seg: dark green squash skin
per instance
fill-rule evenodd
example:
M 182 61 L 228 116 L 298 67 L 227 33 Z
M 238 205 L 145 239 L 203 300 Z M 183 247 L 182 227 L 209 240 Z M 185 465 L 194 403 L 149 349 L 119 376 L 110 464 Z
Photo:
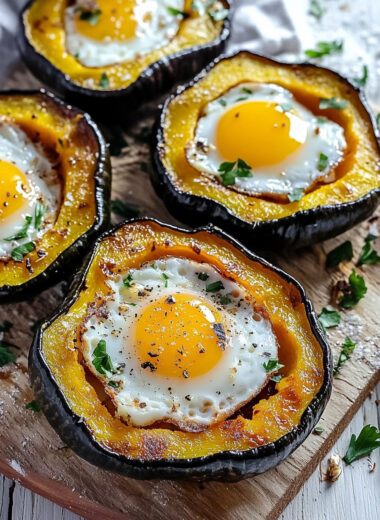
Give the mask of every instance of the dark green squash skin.
M 48 420 L 64 442 L 80 456 L 96 466 L 136 479 L 163 479 L 236 481 L 262 473 L 277 465 L 288 456 L 302 443 L 315 427 L 330 397 L 332 386 L 332 355 L 316 314 L 301 285 L 289 275 L 248 250 L 234 239 L 220 230 L 211 226 L 190 231 L 163 224 L 154 219 L 134 219 L 123 223 L 103 234 L 94 245 L 81 270 L 77 273 L 67 297 L 55 314 L 39 327 L 35 334 L 29 355 L 29 372 L 36 399 Z M 297 427 L 276 441 L 258 448 L 242 451 L 226 451 L 207 456 L 187 459 L 162 459 L 147 461 L 136 459 L 130 459 L 105 449 L 97 443 L 81 418 L 72 412 L 45 360 L 42 345 L 44 330 L 59 317 L 67 312 L 79 295 L 84 285 L 86 276 L 93 259 L 98 244 L 105 238 L 124 225 L 136 221 L 148 221 L 191 235 L 200 231 L 204 231 L 223 239 L 250 259 L 277 273 L 281 277 L 293 285 L 299 293 L 305 308 L 312 332 L 320 344 L 323 355 L 324 378 L 320 389 L 304 412 Z
M 250 222 L 236 216 L 225 206 L 214 200 L 180 190 L 172 181 L 171 177 L 164 164 L 165 147 L 164 130 L 165 117 L 170 101 L 202 79 L 219 61 L 236 57 L 239 53 L 220 56 L 189 83 L 180 87 L 166 100 L 156 121 L 151 148 L 151 152 L 154 169 L 151 169 L 151 179 L 157 193 L 163 200 L 174 217 L 191 226 L 212 223 L 234 236 L 249 248 L 262 249 L 281 249 L 289 247 L 295 248 L 304 247 L 339 235 L 369 217 L 377 207 L 380 201 L 380 188 L 371 191 L 357 200 L 339 204 L 319 206 L 311 209 L 299 211 L 289 216 L 268 221 L 258 221 Z M 374 117 L 364 97 L 363 92 L 337 73 L 329 70 L 336 76 L 337 81 L 345 83 L 349 89 L 355 90 L 370 119 L 374 136 L 380 153 L 380 134 Z M 297 67 L 321 67 L 308 63 L 300 63 Z M 265 58 L 275 64 L 293 66 L 278 61 Z M 245 51 L 241 51 L 246 54 L 256 55 Z
M 107 144 L 97 125 L 90 116 L 75 108 L 69 107 L 51 93 L 42 89 L 38 91 L 26 91 L 10 90 L 0 92 L 0 96 L 14 95 L 27 96 L 42 96 L 76 114 L 83 114 L 84 119 L 96 138 L 99 148 L 99 156 L 97 160 L 97 167 L 94 173 L 95 187 L 96 220 L 90 229 L 82 235 L 56 258 L 52 262 L 44 272 L 19 285 L 6 285 L 0 286 L 0 304 L 18 301 L 35 296 L 39 292 L 58 282 L 71 273 L 87 251 L 91 242 L 109 226 L 110 218 L 111 168 L 110 156 Z
M 109 121 L 121 121 L 143 104 L 154 99 L 171 88 L 178 82 L 187 80 L 192 77 L 217 56 L 222 52 L 229 37 L 231 23 L 229 15 L 224 21 L 222 30 L 218 38 L 209 43 L 190 48 L 165 57 L 153 63 L 130 85 L 124 89 L 100 91 L 90 89 L 77 85 L 68 79 L 65 74 L 42 55 L 38 53 L 28 40 L 23 20 L 23 15 L 36 0 L 30 0 L 21 11 L 19 21 L 19 28 L 17 40 L 19 49 L 25 63 L 34 75 L 45 84 L 62 95 L 66 101 L 82 108 L 102 120 Z

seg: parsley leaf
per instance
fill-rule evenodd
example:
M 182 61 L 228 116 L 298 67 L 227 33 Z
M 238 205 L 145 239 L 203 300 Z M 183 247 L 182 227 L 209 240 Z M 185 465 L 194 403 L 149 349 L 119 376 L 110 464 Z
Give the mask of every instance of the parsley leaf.
M 43 216 L 45 211 L 45 207 L 39 202 L 38 201 L 35 208 L 34 221 L 34 227 L 38 232 L 41 228 L 41 225 Z
M 318 42 L 316 45 L 316 49 L 310 49 L 305 51 L 305 55 L 311 58 L 319 58 L 325 55 L 329 55 L 333 53 L 337 53 L 342 51 L 343 47 L 343 41 L 334 40 L 330 42 Z
M 139 209 L 137 205 L 133 204 L 125 203 L 118 199 L 113 199 L 115 200 L 111 200 L 111 211 L 117 215 L 124 218 L 130 218 L 137 217 L 139 214 Z
M 288 200 L 291 202 L 297 201 L 301 200 L 304 195 L 303 190 L 302 188 L 295 188 L 292 192 L 288 194 Z
M 249 94 L 253 94 L 253 91 L 250 89 L 246 87 L 243 87 L 242 90 L 244 93 Z
M 326 309 L 328 308 L 323 308 L 318 318 L 323 330 L 326 332 L 326 329 L 337 326 L 340 323 L 341 319 L 340 315 L 337 311 Z
M 117 372 L 113 366 L 112 361 L 110 357 L 106 351 L 106 344 L 105 340 L 100 340 L 97 345 L 93 352 L 93 358 L 92 363 L 96 369 L 98 373 L 109 377 Z
M 367 65 L 363 65 L 363 70 L 362 77 L 360 78 L 354 78 L 353 80 L 357 86 L 362 87 L 363 87 L 366 85 L 368 78 L 368 69 Z
M 380 129 L 380 114 L 379 112 L 376 116 L 376 121 L 378 129 Z
M 314 16 L 316 19 L 320 20 L 325 13 L 326 9 L 322 7 L 320 3 L 316 0 L 311 0 L 310 3 L 309 11 L 308 11 L 310 15 Z
M 123 286 L 127 288 L 129 288 L 131 287 L 131 283 L 133 279 L 133 277 L 132 273 L 129 273 L 127 277 L 123 280 Z
M 363 298 L 367 291 L 367 289 L 364 278 L 356 273 L 355 269 L 353 269 L 349 278 L 350 289 L 348 293 L 344 294 L 342 298 L 339 303 L 342 308 L 348 309 L 353 307 Z
M 33 411 L 37 413 L 40 412 L 40 409 L 36 401 L 34 400 L 32 400 L 32 401 L 27 404 L 26 404 L 25 408 L 29 410 Z
M 340 262 L 345 260 L 350 261 L 353 257 L 353 249 L 351 241 L 346 241 L 341 244 L 329 252 L 326 257 L 326 267 L 329 268 L 338 266 Z
M 2 367 L 7 364 L 15 361 L 16 357 L 13 353 L 9 351 L 5 342 L 1 341 L 0 342 L 0 367 Z
M 99 82 L 99 87 L 105 89 L 109 88 L 110 84 L 109 79 L 106 73 L 104 72 L 103 71 L 101 78 Z
M 81 12 L 80 17 L 79 15 L 80 20 L 86 21 L 91 25 L 95 25 L 99 22 L 99 17 L 102 12 L 100 9 L 93 10 L 82 8 L 84 7 L 79 7 L 75 10 Z
M 208 13 L 209 17 L 214 21 L 216 22 L 224 20 L 228 15 L 229 14 L 229 10 L 227 9 L 221 9 L 219 10 L 209 10 Z
M 324 171 L 328 164 L 328 156 L 322 153 L 320 153 L 317 165 L 317 169 L 321 172 Z
M 226 305 L 230 303 L 231 303 L 231 301 L 230 294 L 225 294 L 220 297 L 220 302 L 222 305 Z
M 198 279 L 203 280 L 201 281 L 206 281 L 209 277 L 210 276 L 203 272 L 200 272 L 198 275 Z
M 347 107 L 348 103 L 348 101 L 343 99 L 339 99 L 335 97 L 331 97 L 333 98 L 320 98 L 319 108 L 322 109 L 336 109 L 341 110 Z
M 380 257 L 377 252 L 377 251 L 373 249 L 371 243 L 372 235 L 368 235 L 366 239 L 365 238 L 365 243 L 359 256 L 359 258 L 357 264 L 359 266 L 365 264 L 375 264 L 380 262 Z
M 225 162 L 221 163 L 219 167 L 218 172 L 223 172 L 220 176 L 222 180 L 224 186 L 234 185 L 235 183 L 236 177 L 252 177 L 251 168 L 246 162 L 239 158 L 236 162 Z
M 17 232 L 13 235 L 4 239 L 6 241 L 10 241 L 22 239 L 27 237 L 27 232 L 30 226 L 33 217 L 27 216 L 25 218 L 25 223 L 23 227 Z
M 167 6 L 169 7 L 167 7 L 168 12 L 174 16 L 180 16 L 184 19 L 189 17 L 189 14 L 185 12 L 172 7 Z
M 352 434 L 349 446 L 347 452 L 343 458 L 343 459 L 348 465 L 359 458 L 369 454 L 375 449 L 380 447 L 380 432 L 375 426 L 365 425 L 357 438 L 355 434 Z
M 17 247 L 12 250 L 11 255 L 12 259 L 16 261 L 22 261 L 25 255 L 29 253 L 35 249 L 35 246 L 33 242 L 28 242 Z
M 285 366 L 281 364 L 280 364 L 278 358 L 270 358 L 267 363 L 263 363 L 263 366 L 267 373 L 268 372 L 273 372 L 278 370 Z
M 13 325 L 10 321 L 6 320 L 5 320 L 1 323 L 0 324 L 0 332 L 9 332 Z
M 206 292 L 214 293 L 224 289 L 224 285 L 223 284 L 220 280 L 206 285 Z
M 334 376 L 340 373 L 341 368 L 344 363 L 349 359 L 351 354 L 355 348 L 356 344 L 347 336 L 344 342 L 341 346 L 341 352 L 337 363 L 334 368 L 333 373 Z
M 168 285 L 168 279 L 169 279 L 168 275 L 165 274 L 167 273 L 162 273 L 162 278 L 163 278 L 165 282 L 165 286 L 167 289 Z
M 219 104 L 224 107 L 228 106 L 227 105 L 227 101 L 225 99 L 222 99 L 218 100 Z

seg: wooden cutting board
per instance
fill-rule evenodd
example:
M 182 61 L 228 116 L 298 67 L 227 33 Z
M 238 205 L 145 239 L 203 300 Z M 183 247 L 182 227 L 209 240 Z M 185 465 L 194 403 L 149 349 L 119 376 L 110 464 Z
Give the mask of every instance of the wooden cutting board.
M 62 299 L 62 286 L 57 286 L 29 301 L 0 306 L 0 322 L 5 319 L 15 324 L 6 338 L 20 347 L 16 365 L 8 365 L 0 369 L 0 472 L 18 481 L 24 486 L 91 520 L 149 520 L 193 520 L 197 519 L 250 520 L 275 519 L 296 494 L 301 486 L 335 442 L 369 392 L 380 379 L 379 363 L 380 357 L 379 305 L 380 265 L 364 267 L 363 271 L 368 288 L 366 296 L 354 310 L 343 312 L 341 325 L 328 334 L 336 358 L 341 343 L 347 334 L 357 343 L 356 352 L 345 365 L 340 376 L 335 378 L 332 397 L 320 422 L 324 429 L 322 436 L 311 435 L 295 453 L 279 466 L 263 475 L 233 484 L 209 483 L 202 484 L 167 481 L 137 481 L 112 474 L 97 468 L 82 460 L 63 444 L 42 414 L 27 410 L 24 406 L 33 399 L 27 372 L 27 356 L 32 337 L 31 324 L 52 312 Z M 141 216 L 154 216 L 166 222 L 176 223 L 152 189 L 146 169 L 149 164 L 149 154 L 147 145 L 134 137 L 143 126 L 151 126 L 157 106 L 149 106 L 131 117 L 126 134 L 128 145 L 121 156 L 113 158 L 113 197 L 138 204 Z M 318 312 L 328 303 L 332 280 L 344 276 L 341 272 L 328 273 L 324 268 L 325 253 L 346 239 L 351 239 L 357 256 L 370 227 L 370 222 L 365 222 L 342 236 L 311 248 L 268 255 L 269 259 L 296 277 L 305 287 Z M 41 86 L 21 65 L 7 82 L 6 88 L 31 88 Z M 343 266 L 347 276 L 354 264 Z

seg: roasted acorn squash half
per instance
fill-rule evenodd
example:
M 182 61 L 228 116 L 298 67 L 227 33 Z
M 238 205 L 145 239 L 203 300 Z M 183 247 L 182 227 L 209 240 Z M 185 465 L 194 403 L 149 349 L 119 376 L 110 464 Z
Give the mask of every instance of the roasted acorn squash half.
M 230 32 L 229 10 L 230 4 L 227 0 L 216 0 L 212 3 L 187 0 L 175 0 L 169 5 L 161 0 L 157 0 L 156 12 L 151 12 L 134 0 L 98 0 L 94 2 L 59 0 L 31 0 L 21 12 L 18 42 L 23 59 L 32 72 L 43 82 L 64 96 L 67 101 L 90 111 L 105 119 L 121 119 L 145 102 L 153 99 L 170 88 L 177 82 L 191 78 L 222 51 Z
M 104 139 L 98 128 L 88 115 L 66 105 L 51 94 L 44 91 L 7 91 L 0 94 L 0 301 L 4 303 L 30 297 L 50 285 L 58 282 L 76 265 L 92 240 L 107 228 L 109 220 L 109 208 L 111 169 L 108 150 Z
M 379 132 L 360 91 L 347 80 L 330 70 L 311 64 L 286 64 L 243 51 L 231 56 L 221 57 L 184 87 L 180 87 L 167 99 L 158 118 L 152 152 L 156 170 L 152 178 L 157 191 L 177 218 L 191 225 L 214 223 L 234 235 L 249 247 L 277 248 L 290 246 L 299 247 L 329 238 L 343 232 L 369 216 L 378 205 L 380 172 Z
M 290 276 L 249 251 L 229 236 L 211 227 L 189 231 L 162 224 L 155 220 L 141 219 L 121 224 L 98 239 L 63 304 L 36 332 L 29 358 L 31 380 L 38 403 L 64 442 L 85 459 L 98 466 L 135 478 L 236 480 L 266 471 L 280 462 L 299 446 L 317 423 L 330 395 L 332 367 L 331 353 L 311 303 L 305 296 L 303 288 Z M 244 333 L 244 339 L 237 340 L 236 330 Z

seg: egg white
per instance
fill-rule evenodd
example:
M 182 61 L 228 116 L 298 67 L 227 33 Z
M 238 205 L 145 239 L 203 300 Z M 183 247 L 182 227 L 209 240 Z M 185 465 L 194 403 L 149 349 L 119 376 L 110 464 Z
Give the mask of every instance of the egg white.
M 83 354 L 88 366 L 96 376 L 108 380 L 105 376 L 99 375 L 92 363 L 94 350 L 100 340 L 105 340 L 107 351 L 117 372 L 111 379 L 119 385 L 119 391 L 107 386 L 107 391 L 112 395 L 119 416 L 128 423 L 138 426 L 146 426 L 158 421 L 168 421 L 190 431 L 199 431 L 227 417 L 257 394 L 270 377 L 262 365 L 270 359 L 277 357 L 277 342 L 269 321 L 255 312 L 246 290 L 235 282 L 225 278 L 210 265 L 182 258 L 168 257 L 132 270 L 133 284 L 130 289 L 123 287 L 122 277 L 108 282 L 113 294 L 104 303 L 101 314 L 88 317 L 82 337 Z M 164 377 L 141 367 L 133 352 L 133 337 L 134 323 L 148 301 L 170 295 L 174 297 L 183 292 L 206 299 L 220 308 L 227 331 L 226 347 L 221 360 L 208 372 L 200 376 L 181 380 L 177 378 Z M 215 294 L 206 292 L 206 285 L 220 280 L 225 288 Z M 220 296 L 232 293 L 231 303 L 220 305 Z M 206 282 L 198 278 L 198 272 L 206 273 L 209 277 Z M 145 290 L 147 297 L 137 297 L 137 291 Z M 167 274 L 167 288 L 162 274 Z M 209 317 L 211 327 L 213 316 Z
M 28 242 L 33 242 L 42 236 L 52 224 L 55 219 L 59 206 L 61 188 L 59 180 L 51 162 L 45 155 L 40 145 L 33 143 L 25 133 L 18 126 L 2 122 L 0 126 L 0 159 L 13 164 L 27 177 L 31 189 L 28 193 L 23 192 L 25 202 L 20 208 L 2 222 L 0 228 L 0 258 L 8 258 L 15 247 Z M 40 231 L 34 228 L 34 219 L 37 201 L 43 205 L 45 210 L 42 220 Z M 33 217 L 25 238 L 10 241 L 4 240 L 16 234 L 24 227 L 26 216 Z
M 128 41 L 120 41 L 113 39 L 112 34 L 101 42 L 87 37 L 77 31 L 75 17 L 78 2 L 66 8 L 65 13 L 65 31 L 66 47 L 69 53 L 74 56 L 86 67 L 99 67 L 106 66 L 136 59 L 139 55 L 143 55 L 166 45 L 178 32 L 181 16 L 170 13 L 168 6 L 182 12 L 184 8 L 184 0 L 138 0 L 135 12 L 137 23 L 136 36 Z M 145 19 L 147 12 L 150 16 L 148 20 Z
M 219 177 L 221 173 L 218 169 L 221 163 L 225 161 L 218 152 L 216 145 L 216 129 L 221 116 L 232 107 L 250 100 L 276 102 L 281 110 L 281 104 L 290 104 L 294 109 L 286 114 L 291 118 L 297 117 L 302 120 L 298 126 L 299 130 L 307 134 L 304 144 L 282 162 L 251 170 L 252 177 L 236 178 L 235 183 L 236 188 L 248 193 L 257 194 L 290 194 L 296 189 L 304 190 L 312 186 L 316 180 L 326 176 L 342 159 L 346 145 L 343 128 L 329 119 L 321 124 L 316 116 L 296 100 L 291 92 L 281 86 L 274 84 L 243 83 L 232 88 L 213 101 L 207 104 L 196 126 L 195 137 L 186 147 L 186 155 L 190 164 L 199 171 Z M 318 170 L 319 157 L 321 153 L 329 157 L 323 171 Z M 247 93 L 245 89 L 252 90 L 251 94 Z

